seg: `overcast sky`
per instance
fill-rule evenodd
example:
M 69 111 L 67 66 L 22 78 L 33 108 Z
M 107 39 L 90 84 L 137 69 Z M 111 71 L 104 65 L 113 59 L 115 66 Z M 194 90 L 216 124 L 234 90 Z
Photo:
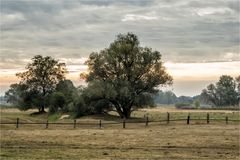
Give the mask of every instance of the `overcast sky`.
M 216 81 L 221 74 L 228 74 L 234 76 L 240 73 L 239 30 L 239 0 L 126 0 L 118 1 L 106 0 L 102 1 L 98 0 L 93 1 L 89 0 L 83 1 L 79 0 L 1 0 L 1 53 L 0 57 L 1 81 L 1 96 L 10 84 L 18 80 L 13 75 L 18 71 L 22 71 L 26 65 L 33 56 L 38 54 L 45 55 L 49 55 L 66 63 L 70 71 L 70 75 L 68 75 L 76 84 L 80 83 L 78 76 L 81 71 L 86 71 L 86 66 L 82 65 L 91 52 L 100 50 L 107 47 L 115 39 L 117 34 L 131 32 L 136 34 L 139 38 L 141 45 L 150 47 L 161 52 L 164 61 L 169 72 L 173 75 L 174 81 L 174 85 L 171 89 L 179 95 L 192 95 L 199 94 L 204 87 L 208 84 Z

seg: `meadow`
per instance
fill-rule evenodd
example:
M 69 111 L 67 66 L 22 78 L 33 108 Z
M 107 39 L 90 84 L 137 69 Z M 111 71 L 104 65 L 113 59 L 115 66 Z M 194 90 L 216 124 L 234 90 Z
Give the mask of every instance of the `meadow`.
M 11 121 L 15 123 L 17 116 L 20 120 L 20 124 L 17 130 L 15 124 L 1 125 L 1 159 L 110 159 L 203 159 L 239 159 L 240 139 L 239 111 L 211 110 L 179 110 L 172 107 L 161 107 L 163 108 L 144 109 L 133 112 L 131 121 L 144 121 L 144 117 L 148 116 L 150 121 L 147 127 L 144 123 L 127 123 L 125 129 L 122 128 L 122 123 L 114 124 L 122 121 L 115 114 L 87 116 L 77 119 L 77 123 L 88 123 L 94 125 L 77 125 L 75 130 L 71 124 L 62 125 L 54 124 L 49 124 L 48 129 L 45 129 L 45 124 L 39 124 L 35 125 L 27 124 L 21 124 L 21 122 L 44 122 L 48 119 L 49 123 L 61 123 L 74 122 L 70 117 L 62 119 L 60 114 L 50 115 L 46 114 L 42 115 L 30 115 L 36 110 L 30 110 L 25 112 L 21 112 L 16 109 L 1 109 L 1 122 Z M 165 122 L 150 122 L 152 121 L 165 120 L 167 116 L 166 112 L 170 112 L 170 119 L 185 119 L 190 114 L 193 119 L 188 126 L 185 120 L 181 121 L 172 121 L 168 124 Z M 216 121 L 227 116 L 231 121 L 227 124 L 223 121 Z M 206 115 L 208 112 L 210 116 L 210 123 L 206 124 Z M 99 120 L 103 121 L 102 128 L 98 127 Z

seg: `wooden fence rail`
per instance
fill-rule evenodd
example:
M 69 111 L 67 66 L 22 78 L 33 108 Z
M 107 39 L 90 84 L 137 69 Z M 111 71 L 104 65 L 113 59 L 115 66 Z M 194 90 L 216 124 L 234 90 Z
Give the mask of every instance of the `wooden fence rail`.
M 225 124 L 229 124 L 230 120 L 232 122 L 240 122 L 240 120 L 229 119 L 227 115 L 225 118 L 215 119 L 211 119 L 209 113 L 207 113 L 207 115 L 206 119 L 202 118 L 191 118 L 189 113 L 188 116 L 186 118 L 170 119 L 170 113 L 167 113 L 167 119 L 163 120 L 149 120 L 149 118 L 148 116 L 144 116 L 145 118 L 145 120 L 129 120 L 123 119 L 122 121 L 110 122 L 104 122 L 103 124 L 102 120 L 99 120 L 99 123 L 95 122 L 77 122 L 75 118 L 73 121 L 74 122 L 49 122 L 48 120 L 45 122 L 21 122 L 19 118 L 16 119 L 16 122 L 0 122 L 0 125 L 8 125 L 15 124 L 17 129 L 22 125 L 26 124 L 31 125 L 41 124 L 44 125 L 45 123 L 45 129 L 49 129 L 49 125 L 72 125 L 73 127 L 73 129 L 75 129 L 77 125 L 84 126 L 97 126 L 101 129 L 103 126 L 104 125 L 118 125 L 122 123 L 122 127 L 123 129 L 126 128 L 126 124 L 134 124 L 132 123 L 139 124 L 145 124 L 146 127 L 149 126 L 149 123 L 157 123 L 166 122 L 166 124 L 170 124 L 170 122 L 179 121 L 186 121 L 188 126 L 190 123 L 190 121 L 206 121 L 208 125 L 210 122 L 211 121 L 225 121 Z

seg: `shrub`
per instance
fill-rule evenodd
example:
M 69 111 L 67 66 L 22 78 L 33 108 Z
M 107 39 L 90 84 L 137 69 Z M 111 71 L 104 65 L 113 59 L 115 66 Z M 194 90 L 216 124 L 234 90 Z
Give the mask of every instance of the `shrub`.
M 64 94 L 60 92 L 56 92 L 52 94 L 50 99 L 50 103 L 49 112 L 50 114 L 58 112 L 59 108 L 62 110 L 63 110 L 63 109 L 66 104 L 66 102 Z
M 198 108 L 196 109 L 200 108 L 200 104 L 199 100 L 196 100 L 194 103 L 195 108 Z
M 88 114 L 89 110 L 88 112 L 88 108 L 87 108 L 83 98 L 81 96 L 79 97 L 78 98 L 74 100 L 75 101 L 69 104 L 70 110 L 71 112 L 73 117 L 75 118 L 83 116 Z

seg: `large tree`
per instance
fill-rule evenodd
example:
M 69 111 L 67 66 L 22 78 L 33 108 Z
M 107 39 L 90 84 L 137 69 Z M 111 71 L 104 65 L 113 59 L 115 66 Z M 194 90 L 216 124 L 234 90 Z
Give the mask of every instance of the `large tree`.
M 233 77 L 226 75 L 222 75 L 224 76 L 221 76 L 218 82 L 214 85 L 215 84 L 210 84 L 207 88 L 202 91 L 202 97 L 204 97 L 206 101 L 211 103 L 216 106 L 223 106 L 234 105 L 238 104 L 238 99 L 237 82 L 237 78 L 235 81 Z
M 40 55 L 38 55 L 32 58 L 32 62 L 27 65 L 26 67 L 26 71 L 21 73 L 17 73 L 16 75 L 21 79 L 20 83 L 17 85 L 22 86 L 26 86 L 26 88 L 25 92 L 30 92 L 34 91 L 38 93 L 40 96 L 39 98 L 42 103 L 38 104 L 41 106 L 35 106 L 40 109 L 39 110 L 40 112 L 44 112 L 46 97 L 47 96 L 54 91 L 58 82 L 65 79 L 65 75 L 67 72 L 66 68 L 64 63 L 59 63 L 59 61 L 52 58 L 52 57 L 48 56 L 44 57 Z M 19 87 L 15 87 L 17 91 L 17 89 Z
M 172 78 L 166 71 L 162 61 L 160 52 L 154 51 L 148 47 L 141 47 L 138 39 L 136 35 L 130 33 L 126 34 L 119 34 L 114 42 L 110 44 L 109 48 L 102 50 L 98 53 L 92 53 L 86 63 L 88 65 L 89 73 L 86 75 L 84 75 L 88 84 L 89 91 L 94 89 L 94 92 L 89 93 L 88 97 L 96 103 L 100 101 L 107 107 L 111 107 L 115 109 L 122 118 L 129 118 L 134 107 L 140 107 L 142 102 L 140 99 L 147 97 L 148 100 L 153 98 L 153 94 L 156 93 L 157 89 L 160 85 L 168 85 L 172 83 Z M 154 101 L 148 101 L 152 103 Z

